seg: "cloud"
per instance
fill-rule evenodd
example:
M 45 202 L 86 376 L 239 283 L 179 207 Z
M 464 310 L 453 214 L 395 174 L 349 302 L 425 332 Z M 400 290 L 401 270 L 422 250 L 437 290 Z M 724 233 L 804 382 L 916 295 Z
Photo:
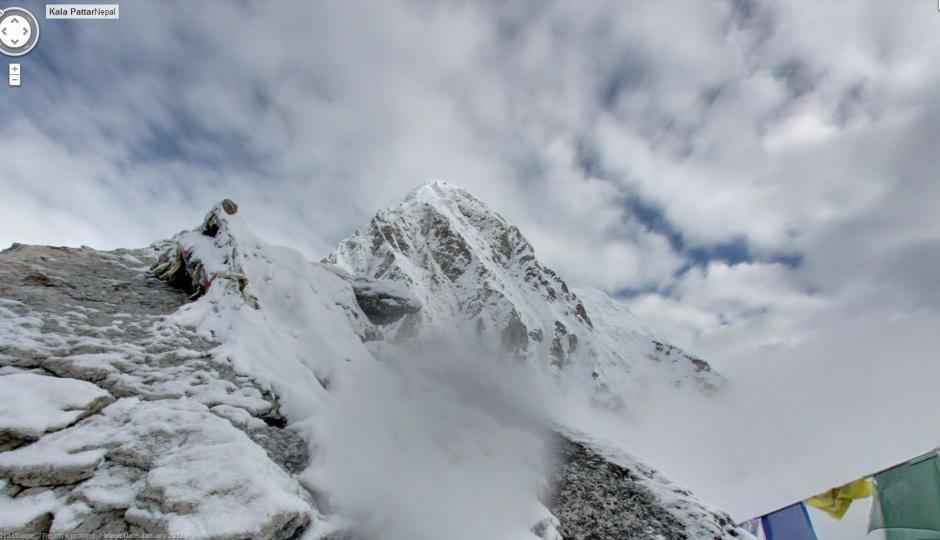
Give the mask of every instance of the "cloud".
M 937 347 L 936 314 L 901 315 L 890 316 L 860 311 L 840 318 L 813 317 L 819 329 L 796 344 L 760 347 L 760 354 L 727 367 L 731 385 L 719 398 L 702 404 L 678 393 L 661 395 L 642 418 L 587 417 L 583 420 L 611 440 L 631 449 L 640 458 L 662 467 L 672 479 L 689 487 L 704 499 L 729 511 L 740 521 L 768 512 L 929 451 L 938 444 L 931 409 L 938 368 L 930 352 Z M 845 527 L 836 527 L 829 538 L 858 538 L 865 535 L 865 524 L 857 521 Z
M 832 29 L 792 33 L 777 30 L 799 24 L 819 28 L 802 10 L 737 1 L 690 6 L 675 1 L 648 5 L 541 3 L 515 5 L 405 2 L 383 3 L 370 18 L 342 2 L 266 7 L 251 4 L 149 5 L 127 10 L 120 22 L 85 23 L 46 21 L 43 45 L 25 66 L 29 89 L 4 102 L 8 133 L 46 150 L 64 145 L 77 163 L 76 174 L 47 178 L 26 190 L 20 175 L 5 175 L 3 188 L 39 208 L 55 197 L 59 182 L 123 192 L 128 202 L 90 211 L 70 207 L 77 226 L 67 241 L 107 246 L 146 242 L 165 235 L 168 228 L 144 224 L 118 238 L 100 221 L 137 215 L 140 204 L 181 208 L 190 216 L 225 194 L 247 200 L 246 215 L 263 234 L 317 256 L 417 183 L 440 176 L 474 191 L 524 228 L 548 262 L 576 281 L 613 291 L 666 286 L 670 275 L 701 249 L 744 240 L 752 258 L 808 253 L 815 248 L 802 240 L 880 204 L 879 194 L 891 188 L 893 152 L 883 141 L 912 128 L 912 112 L 929 94 L 929 26 L 889 10 L 862 6 L 813 8 Z M 22 218 L 0 241 L 55 241 L 59 233 Z M 656 208 L 671 231 L 651 229 L 625 200 Z M 108 182 L 86 172 L 86 161 L 110 169 Z M 671 233 L 681 234 L 686 249 L 663 245 Z M 583 265 L 586 251 L 593 251 L 598 264 Z M 24 159 L 15 164 L 35 179 Z
M 412 345 L 400 351 L 389 351 L 380 362 L 359 367 L 355 387 L 338 390 L 334 421 L 316 437 L 325 447 L 309 476 L 313 484 L 328 495 L 331 507 L 354 522 L 354 536 L 368 539 L 387 538 L 392 540 L 449 538 L 464 539 L 509 536 L 523 538 L 544 515 L 537 496 L 544 491 L 554 452 L 548 436 L 553 404 L 560 403 L 557 393 L 548 392 L 550 386 L 537 384 L 522 367 L 468 341 L 454 338 Z

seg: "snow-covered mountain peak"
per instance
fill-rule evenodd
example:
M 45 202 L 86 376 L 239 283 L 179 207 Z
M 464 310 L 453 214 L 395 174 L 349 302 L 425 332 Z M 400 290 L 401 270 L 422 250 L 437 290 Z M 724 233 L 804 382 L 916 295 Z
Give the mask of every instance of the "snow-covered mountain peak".
M 437 180 L 415 189 L 396 207 L 378 212 L 371 225 L 383 227 L 379 232 L 394 232 L 396 226 L 419 234 L 424 238 L 413 238 L 419 240 L 427 240 L 444 274 L 452 280 L 456 280 L 474 258 L 482 263 L 491 271 L 496 267 L 512 272 L 531 279 L 539 266 L 535 260 L 534 250 L 518 229 L 476 197 L 459 187 Z M 408 242 L 401 242 L 392 234 L 390 239 L 403 255 L 411 257 Z M 558 294 L 550 286 L 568 288 L 559 278 L 556 283 L 548 285 L 550 300 Z M 455 261 L 442 260 L 442 255 L 458 255 Z
M 486 343 L 500 343 L 507 352 L 554 371 L 566 373 L 607 393 L 613 383 L 622 391 L 624 384 L 655 379 L 681 384 L 689 379 L 696 388 L 714 389 L 720 381 L 707 364 L 666 345 L 607 304 L 609 300 L 604 292 L 586 292 L 592 299 L 603 298 L 608 300 L 587 302 L 578 296 L 559 275 L 538 260 L 535 250 L 517 227 L 465 190 L 442 181 L 433 181 L 410 192 L 398 206 L 378 211 L 367 227 L 345 240 L 325 260 L 356 277 L 394 282 L 409 290 L 424 307 L 391 326 L 389 335 L 398 341 L 458 328 L 475 333 Z M 603 321 L 605 332 L 598 332 L 592 319 L 595 303 L 600 311 L 612 314 L 611 320 Z
M 397 282 L 411 289 L 425 307 L 419 312 L 405 318 L 396 330 L 399 340 L 457 325 L 470 328 L 482 337 L 492 337 L 506 349 L 522 357 L 544 356 L 557 366 L 565 364 L 576 351 L 581 336 L 591 330 L 592 324 L 584 306 L 559 276 L 537 260 L 532 246 L 515 226 L 465 190 L 439 180 L 415 189 L 396 207 L 379 211 L 366 229 L 343 241 L 326 260 L 357 276 Z
M 555 301 L 562 296 L 564 301 L 578 305 L 577 298 L 568 288 L 567 284 L 553 271 L 539 263 L 532 246 L 519 230 L 502 216 L 466 190 L 440 180 L 436 180 L 412 191 L 399 208 L 419 212 L 431 212 L 448 219 L 454 232 L 466 239 L 469 248 L 478 248 L 477 255 L 482 261 L 502 268 L 515 278 L 530 284 L 534 288 L 541 291 L 549 301 Z M 584 312 L 579 315 L 584 323 L 591 327 L 590 320 Z

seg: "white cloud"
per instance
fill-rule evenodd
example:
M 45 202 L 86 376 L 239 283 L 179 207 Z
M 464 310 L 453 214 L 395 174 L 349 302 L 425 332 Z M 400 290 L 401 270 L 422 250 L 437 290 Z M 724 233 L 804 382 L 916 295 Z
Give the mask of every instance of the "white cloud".
M 793 113 L 766 135 L 764 141 L 769 152 L 776 152 L 794 146 L 823 144 L 837 134 L 837 128 L 829 123 L 822 115 L 812 110 L 804 110 L 800 112 Z
M 668 298 L 657 294 L 645 294 L 629 300 L 630 309 L 640 317 L 655 324 L 676 344 L 694 351 L 710 359 L 720 368 L 741 360 L 740 356 L 767 346 L 790 345 L 801 342 L 812 329 L 805 326 L 805 321 L 830 308 L 837 301 L 814 290 L 787 266 L 780 263 L 750 263 L 731 265 L 713 261 L 705 267 L 692 268 L 675 282 Z

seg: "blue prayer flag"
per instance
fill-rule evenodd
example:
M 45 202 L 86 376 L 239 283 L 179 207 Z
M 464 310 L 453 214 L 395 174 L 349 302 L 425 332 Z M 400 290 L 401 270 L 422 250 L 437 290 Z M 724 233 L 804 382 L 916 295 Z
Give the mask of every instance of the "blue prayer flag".
M 817 540 L 808 514 L 804 504 L 800 502 L 787 507 L 761 518 L 765 536 L 767 540 Z

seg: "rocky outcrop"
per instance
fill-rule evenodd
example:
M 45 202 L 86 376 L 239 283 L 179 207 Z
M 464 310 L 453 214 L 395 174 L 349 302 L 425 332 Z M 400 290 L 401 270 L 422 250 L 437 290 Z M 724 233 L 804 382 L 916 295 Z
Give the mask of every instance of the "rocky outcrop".
M 408 292 L 392 285 L 374 281 L 357 279 L 351 282 L 358 304 L 373 324 L 384 325 L 393 323 L 408 315 L 416 313 L 421 310 L 421 304 Z
M 217 280 L 223 286 L 239 292 L 247 304 L 257 309 L 258 305 L 257 299 L 248 289 L 248 279 L 240 264 L 239 247 L 236 239 L 229 229 L 227 217 L 237 213 L 238 207 L 231 199 L 224 199 L 208 212 L 201 225 L 192 231 L 184 231 L 161 246 L 157 261 L 152 265 L 151 270 L 157 278 L 189 293 L 192 300 L 205 294 Z M 217 250 L 206 250 L 216 256 L 210 259 L 203 258 L 196 253 L 209 242 Z
M 711 510 L 696 500 L 688 492 L 673 485 L 655 471 L 625 456 L 616 461 L 592 449 L 587 445 L 559 435 L 557 444 L 559 455 L 552 484 L 553 488 L 547 497 L 546 505 L 558 519 L 557 531 L 562 538 L 609 540 L 692 540 L 722 538 L 737 538 L 742 536 L 728 515 Z
M 217 344 L 172 321 L 168 315 L 186 302 L 187 291 L 171 287 L 150 276 L 154 250 L 101 252 L 93 250 L 16 245 L 0 254 L 0 507 L 16 509 L 17 523 L 0 522 L 4 533 L 92 535 L 178 534 L 193 538 L 289 538 L 308 525 L 314 514 L 313 500 L 292 476 L 310 461 L 305 441 L 293 431 L 264 421 L 277 416 L 278 400 L 268 391 L 212 354 Z
M 563 538 L 596 538 L 600 540 L 622 540 L 647 539 L 660 537 L 675 540 L 686 540 L 688 536 L 684 526 L 678 519 L 662 507 L 648 489 L 641 484 L 633 471 L 609 462 L 583 445 L 560 439 L 561 466 L 557 469 L 553 492 L 547 506 L 560 521 L 559 532 Z

